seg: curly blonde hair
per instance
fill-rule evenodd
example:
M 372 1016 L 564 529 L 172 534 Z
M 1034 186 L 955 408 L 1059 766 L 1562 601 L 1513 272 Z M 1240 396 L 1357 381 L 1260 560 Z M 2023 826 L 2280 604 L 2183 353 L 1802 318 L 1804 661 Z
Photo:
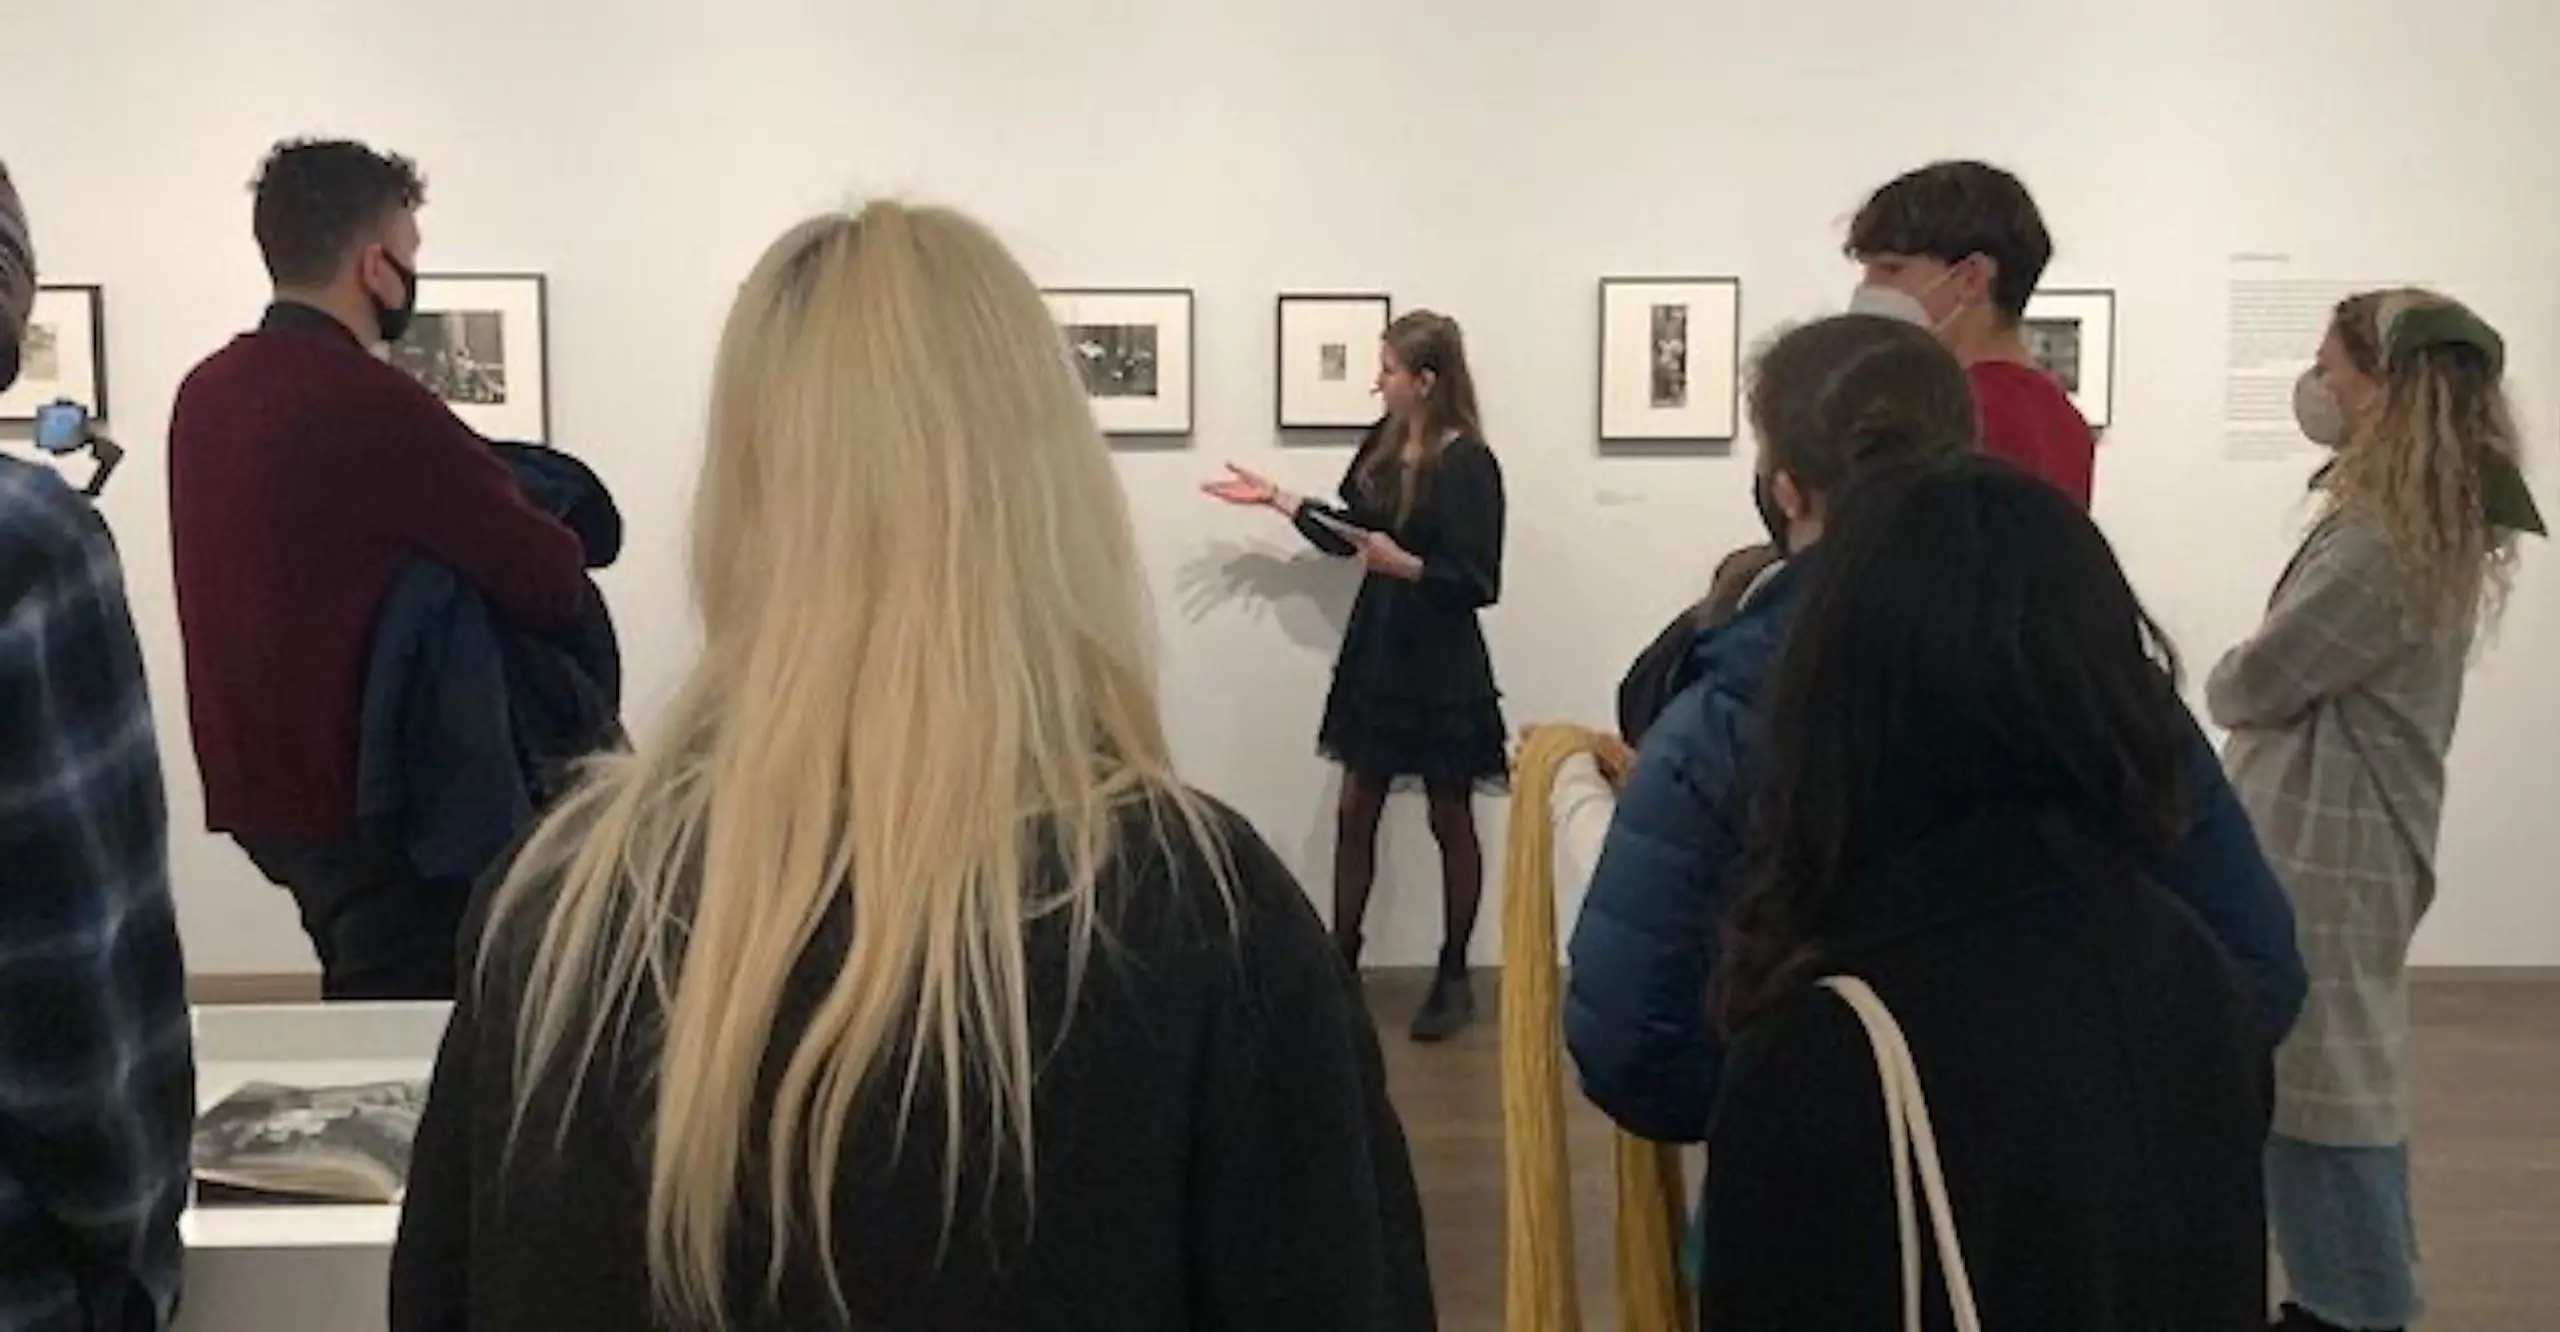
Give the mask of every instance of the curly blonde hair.
M 2445 297 L 2419 289 L 2404 288 L 2357 294 L 2338 304 L 2331 328 L 2352 366 L 2382 387 L 2379 410 L 2357 415 L 2326 482 L 2329 514 L 2351 514 L 2380 530 L 2404 579 L 2402 590 L 2412 627 L 2422 632 L 2463 634 L 2495 624 L 2510 589 L 2517 558 L 2516 533 L 2493 527 L 2484 510 L 2485 473 L 2492 452 L 2517 461 L 2521 444 L 2502 388 L 2500 359 L 2485 348 L 2458 341 L 2394 348 L 2389 334 L 2400 317 L 2418 309 L 2462 307 Z

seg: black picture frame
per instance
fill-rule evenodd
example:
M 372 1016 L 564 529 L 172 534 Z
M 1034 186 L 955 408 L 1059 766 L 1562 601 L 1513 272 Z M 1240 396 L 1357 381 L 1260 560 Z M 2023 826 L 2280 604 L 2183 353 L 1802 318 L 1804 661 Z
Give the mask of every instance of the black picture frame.
M 493 441 L 552 444 L 554 435 L 549 285 L 547 272 L 525 270 L 437 270 L 418 273 L 421 312 L 445 309 L 456 289 L 481 286 L 527 298 L 519 310 L 512 304 L 501 306 L 502 312 L 525 313 L 534 324 L 530 360 L 538 403 L 529 421 L 515 420 L 517 413 L 479 408 L 448 400 L 448 405 L 472 429 Z M 511 378 L 516 370 L 514 355 L 508 355 L 507 365 Z
M 85 405 L 93 418 L 102 421 L 112 421 L 103 285 L 98 284 L 46 283 L 36 288 L 38 310 L 48 298 L 77 298 L 85 304 L 89 329 L 90 381 Z M 0 415 L 0 424 L 31 425 L 35 418 L 34 409 L 21 412 L 13 408 Z M 63 395 L 80 401 L 79 395 Z
M 1115 427 L 1103 419 L 1102 404 L 1107 400 L 1093 399 L 1097 426 L 1108 441 L 1185 441 L 1195 436 L 1197 428 L 1198 378 L 1197 290 L 1187 287 L 1125 287 L 1067 287 L 1043 288 L 1042 295 L 1056 315 L 1058 301 L 1093 300 L 1178 301 L 1180 309 L 1182 364 L 1181 376 L 1182 394 L 1178 424 L 1136 427 Z
M 1745 290 L 1742 278 L 1729 274 L 1618 274 L 1599 277 L 1595 290 L 1595 312 L 1598 325 L 1594 390 L 1594 434 L 1602 451 L 1623 453 L 1719 451 L 1716 446 L 1728 448 L 1739 439 L 1741 424 L 1740 354 Z M 1716 428 L 1698 431 L 1632 433 L 1611 428 L 1610 396 L 1616 348 L 1612 342 L 1610 317 L 1613 293 L 1651 287 L 1666 289 L 1724 288 L 1730 291 L 1731 317 L 1725 329 L 1726 349 L 1722 370 L 1728 381 L 1722 397 L 1723 419 Z
M 2119 302 L 2116 289 L 2103 287 L 2042 287 L 2032 294 L 2020 323 L 2023 334 L 2028 326 L 2060 315 L 2080 323 L 2080 345 L 2084 354 L 2093 329 L 2104 344 L 2094 362 L 2100 370 L 2098 392 L 2091 393 L 2085 363 L 2076 382 L 2064 382 L 2065 391 L 2093 430 L 2103 432 L 2113 426 L 2116 397 L 2114 389 L 2119 362 L 2116 331 Z M 2038 364 L 2052 374 L 2052 369 Z
M 1378 330 L 1381 335 L 1396 317 L 1393 294 L 1376 291 L 1322 291 L 1302 290 L 1277 293 L 1274 306 L 1274 422 L 1280 432 L 1328 431 L 1366 428 L 1376 422 L 1376 410 L 1319 417 L 1301 416 L 1293 418 L 1290 405 L 1290 316 L 1294 307 L 1374 307 L 1378 315 Z

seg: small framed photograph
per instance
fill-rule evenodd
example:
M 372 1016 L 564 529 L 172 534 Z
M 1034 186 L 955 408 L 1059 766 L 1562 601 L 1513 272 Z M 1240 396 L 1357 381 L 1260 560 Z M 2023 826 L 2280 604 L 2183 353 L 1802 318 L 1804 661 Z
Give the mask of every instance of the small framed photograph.
M 1277 298 L 1277 425 L 1280 430 L 1364 428 L 1374 423 L 1381 412 L 1373 393 L 1378 345 L 1393 317 L 1392 297 L 1384 294 L 1284 293 Z
M 39 288 L 21 346 L 20 377 L 0 398 L 0 421 L 30 423 L 42 406 L 65 399 L 85 406 L 93 418 L 109 418 L 102 288 L 92 285 L 47 285 Z
M 1730 277 L 1633 277 L 1600 280 L 1600 349 L 1598 427 L 1601 444 L 1701 444 L 1730 442 L 1737 436 L 1741 283 Z
M 1194 432 L 1194 293 L 1187 289 L 1075 289 L 1044 292 L 1070 356 L 1082 378 L 1095 419 L 1102 433 L 1113 438 L 1186 437 Z
M 416 377 L 480 435 L 494 442 L 549 443 L 550 433 L 547 382 L 547 282 L 541 274 L 456 274 L 421 274 L 417 313 L 405 337 L 387 351 L 389 362 Z
M 2092 428 L 2104 429 L 2111 425 L 2113 397 L 2115 293 L 2110 289 L 2040 290 L 2029 299 L 2021 325 L 2022 336 L 2033 360 L 2057 380 Z

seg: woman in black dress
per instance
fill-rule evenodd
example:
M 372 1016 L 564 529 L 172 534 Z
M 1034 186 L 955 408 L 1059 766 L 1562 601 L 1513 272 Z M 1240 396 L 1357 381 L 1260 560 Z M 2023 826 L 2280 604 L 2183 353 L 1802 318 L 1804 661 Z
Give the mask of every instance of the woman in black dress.
M 1228 503 L 1275 508 L 1322 551 L 1358 561 L 1367 569 L 1346 629 L 1319 735 L 1319 750 L 1344 768 L 1334 880 L 1334 935 L 1347 961 L 1356 967 L 1375 869 L 1375 842 L 1386 798 L 1395 786 L 1418 784 L 1425 790 L 1443 868 L 1445 933 L 1433 987 L 1411 1030 L 1416 1041 L 1444 1040 L 1475 1017 L 1466 959 L 1482 893 L 1482 852 L 1471 803 L 1477 789 L 1500 790 L 1507 780 L 1506 730 L 1478 612 L 1499 599 L 1506 501 L 1499 464 L 1484 441 L 1460 326 L 1447 316 L 1418 310 L 1393 321 L 1381 342 L 1376 387 L 1387 413 L 1365 438 L 1339 486 L 1340 506 L 1294 495 L 1239 467 L 1206 489 Z

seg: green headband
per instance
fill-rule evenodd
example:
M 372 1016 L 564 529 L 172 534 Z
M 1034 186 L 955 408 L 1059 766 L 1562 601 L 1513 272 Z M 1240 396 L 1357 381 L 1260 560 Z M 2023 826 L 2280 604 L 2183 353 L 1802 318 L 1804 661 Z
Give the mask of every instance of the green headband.
M 2470 347 L 2487 359 L 2492 379 L 2503 374 L 2504 349 L 2502 336 L 2489 324 L 2463 305 L 2449 301 L 2409 306 L 2390 319 L 2382 337 L 2385 367 L 2398 369 L 2420 350 L 2438 347 Z
M 2493 449 L 2487 450 L 2480 476 L 2482 503 L 2485 518 L 2490 527 L 2547 537 L 2545 522 L 2516 462 L 2504 454 Z
M 2502 453 L 2491 450 L 2481 468 L 2481 504 L 2484 520 L 2494 530 L 2503 530 L 2539 536 L 2548 536 L 2545 522 L 2516 462 Z M 2310 486 L 2316 490 L 2325 486 L 2338 465 L 2334 458 L 2321 466 L 2310 479 Z

